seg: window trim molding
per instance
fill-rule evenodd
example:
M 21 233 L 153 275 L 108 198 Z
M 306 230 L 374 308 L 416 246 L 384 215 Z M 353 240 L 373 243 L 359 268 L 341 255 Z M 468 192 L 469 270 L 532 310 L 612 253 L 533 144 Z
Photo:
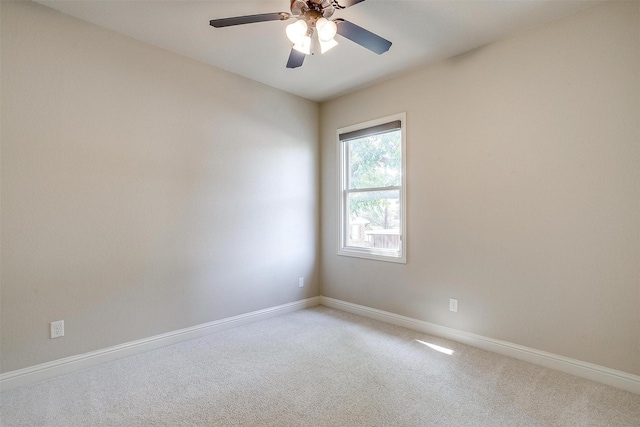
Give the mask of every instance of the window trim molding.
M 407 263 L 407 228 L 406 177 L 407 173 L 406 162 L 407 155 L 406 148 L 406 111 L 396 114 L 340 128 L 336 130 L 337 148 L 337 162 L 339 174 L 338 185 L 338 226 L 337 255 L 405 264 Z M 344 213 L 346 206 L 346 198 L 345 183 L 348 166 L 344 160 L 345 152 L 345 146 L 341 140 L 340 135 L 346 134 L 400 120 L 402 160 L 401 164 L 402 170 L 400 194 L 401 218 L 401 239 L 399 256 L 391 255 L 390 252 L 396 253 L 398 252 L 381 249 L 349 247 L 345 245 L 346 241 L 346 218 Z

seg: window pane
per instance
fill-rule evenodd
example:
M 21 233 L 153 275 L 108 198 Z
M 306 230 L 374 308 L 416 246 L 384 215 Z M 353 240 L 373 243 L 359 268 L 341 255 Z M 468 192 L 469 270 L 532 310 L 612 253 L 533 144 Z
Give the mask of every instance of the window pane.
M 401 186 L 402 161 L 401 154 L 401 130 L 394 130 L 383 133 L 351 140 L 347 142 L 349 157 L 348 161 L 349 175 L 349 188 L 353 189 Z
M 385 191 L 370 191 L 347 194 L 347 246 L 400 250 L 400 209 L 399 190 L 389 190 Z

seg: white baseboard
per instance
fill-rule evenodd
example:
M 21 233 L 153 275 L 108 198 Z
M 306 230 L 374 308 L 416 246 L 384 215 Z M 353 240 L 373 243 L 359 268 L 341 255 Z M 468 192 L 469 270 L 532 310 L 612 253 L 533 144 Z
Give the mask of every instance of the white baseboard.
M 73 372 L 103 363 L 200 337 L 213 333 L 298 310 L 315 306 L 320 303 L 320 297 L 313 297 L 307 299 L 210 322 L 179 330 L 90 352 L 57 360 L 14 371 L 7 372 L 0 375 L 0 391 L 4 391 Z
M 65 358 L 22 369 L 5 373 L 0 375 L 0 391 L 4 391 L 69 373 L 107 362 L 207 335 L 216 332 L 321 304 L 333 308 L 459 342 L 489 351 L 522 360 L 635 393 L 640 395 L 640 376 L 635 375 L 558 355 L 438 325 L 408 317 L 327 297 L 321 296 L 273 307 L 215 321 L 91 352 Z
M 496 353 L 522 360 L 579 377 L 591 380 L 635 393 L 640 395 L 640 376 L 635 375 L 586 362 L 507 342 L 498 340 L 438 325 L 412 318 L 323 296 L 320 299 L 320 304 L 326 306 L 399 326 L 441 337 Z

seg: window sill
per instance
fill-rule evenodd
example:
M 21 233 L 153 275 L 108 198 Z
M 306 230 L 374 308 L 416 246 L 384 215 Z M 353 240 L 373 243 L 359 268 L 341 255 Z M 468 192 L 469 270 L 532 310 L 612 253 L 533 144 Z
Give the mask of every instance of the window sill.
M 347 248 L 339 249 L 337 254 L 340 256 L 345 256 L 388 262 L 406 264 L 406 257 L 398 254 L 398 251 L 389 251 L 373 250 L 362 248 Z

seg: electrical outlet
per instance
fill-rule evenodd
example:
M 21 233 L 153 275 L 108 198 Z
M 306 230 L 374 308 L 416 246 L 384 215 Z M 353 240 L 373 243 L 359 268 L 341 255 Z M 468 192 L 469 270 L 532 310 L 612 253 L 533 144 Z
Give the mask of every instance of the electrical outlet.
M 50 334 L 52 339 L 64 336 L 64 322 L 62 319 L 61 321 L 57 321 L 53 322 L 50 323 Z
M 300 277 L 298 283 L 298 285 L 301 289 L 304 285 L 304 278 L 302 277 Z
M 457 312 L 458 310 L 458 300 L 453 298 L 450 298 L 450 301 L 449 310 L 453 312 Z

